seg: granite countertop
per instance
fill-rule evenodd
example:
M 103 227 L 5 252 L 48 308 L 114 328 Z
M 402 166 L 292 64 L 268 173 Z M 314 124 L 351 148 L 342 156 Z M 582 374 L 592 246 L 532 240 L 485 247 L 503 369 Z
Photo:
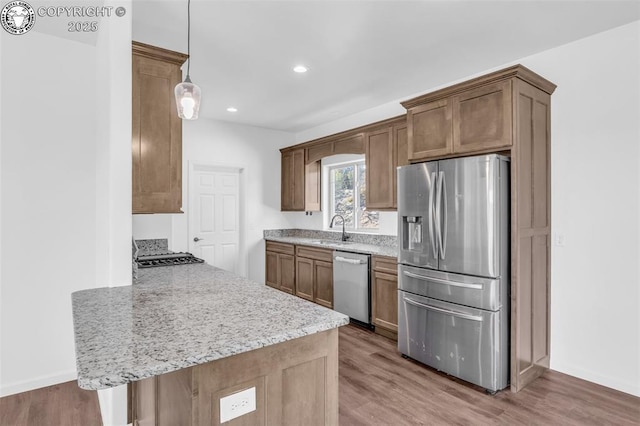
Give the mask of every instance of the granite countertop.
M 139 270 L 135 285 L 130 286 L 84 290 L 72 294 L 78 381 L 80 388 L 92 390 L 103 389 L 170 372 L 346 325 L 349 317 L 337 312 L 205 264 L 195 264 L 143 269 Z
M 398 256 L 397 239 L 396 235 L 386 235 L 370 233 L 350 232 L 347 233 L 349 239 L 345 242 L 341 241 L 342 233 L 337 231 L 312 230 L 308 229 L 272 229 L 263 231 L 263 236 L 265 240 L 300 245 L 311 246 L 343 251 L 366 254 L 394 257 Z
M 288 236 L 264 236 L 265 240 L 292 244 L 318 247 L 357 253 L 377 255 L 384 256 L 397 257 L 398 253 L 397 247 L 393 247 L 353 242 L 348 241 L 344 242 L 337 240 L 331 240 L 315 238 L 311 238 Z M 317 241 L 323 241 L 321 243 Z

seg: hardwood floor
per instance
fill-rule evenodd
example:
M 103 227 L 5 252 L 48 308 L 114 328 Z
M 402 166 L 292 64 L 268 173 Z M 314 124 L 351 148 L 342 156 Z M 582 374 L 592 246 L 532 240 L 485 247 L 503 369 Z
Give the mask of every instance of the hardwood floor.
M 557 372 L 549 371 L 528 387 L 516 394 L 506 390 L 491 396 L 478 388 L 447 376 L 414 361 L 402 358 L 396 348 L 396 342 L 354 326 L 341 327 L 339 346 L 340 426 L 361 425 L 452 425 L 456 424 L 475 425 L 501 424 L 510 425 L 640 425 L 640 398 L 620 392 Z
M 80 389 L 75 381 L 64 383 L 6 397 L 0 398 L 0 426 L 98 426 L 102 424 L 97 396 L 97 392 Z
M 640 425 L 640 398 L 636 397 L 553 371 L 548 372 L 523 391 L 514 394 L 507 390 L 492 396 L 485 394 L 482 390 L 444 375 L 413 361 L 402 358 L 397 351 L 395 342 L 355 326 L 347 326 L 340 329 L 339 356 L 340 426 L 377 425 L 489 425 L 493 424 L 518 425 Z M 47 426 L 51 425 L 78 426 L 101 426 L 96 392 L 80 390 L 74 381 L 0 399 L 0 426 Z

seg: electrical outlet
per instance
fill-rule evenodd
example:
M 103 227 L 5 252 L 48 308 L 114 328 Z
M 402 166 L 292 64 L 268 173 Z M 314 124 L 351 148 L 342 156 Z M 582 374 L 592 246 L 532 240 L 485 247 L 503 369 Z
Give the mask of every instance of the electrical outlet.
M 556 246 L 560 247 L 564 247 L 565 245 L 565 238 L 564 234 L 560 233 L 556 233 L 555 236 L 554 241 Z
M 226 396 L 220 399 L 220 423 L 223 423 L 238 417 L 256 410 L 256 388 L 254 387 Z

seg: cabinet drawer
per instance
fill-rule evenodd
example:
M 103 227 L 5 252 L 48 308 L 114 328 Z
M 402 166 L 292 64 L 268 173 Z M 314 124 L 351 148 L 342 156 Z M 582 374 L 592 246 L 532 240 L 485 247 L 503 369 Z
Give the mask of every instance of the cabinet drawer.
M 332 256 L 333 250 L 312 247 L 306 246 L 296 246 L 296 256 L 311 259 L 319 260 L 327 262 L 332 262 Z
M 372 256 L 372 266 L 373 270 L 387 273 L 397 275 L 397 258 L 393 257 L 381 256 Z
M 266 251 L 274 252 L 292 255 L 294 254 L 294 245 L 292 244 L 282 243 L 270 241 L 266 241 Z

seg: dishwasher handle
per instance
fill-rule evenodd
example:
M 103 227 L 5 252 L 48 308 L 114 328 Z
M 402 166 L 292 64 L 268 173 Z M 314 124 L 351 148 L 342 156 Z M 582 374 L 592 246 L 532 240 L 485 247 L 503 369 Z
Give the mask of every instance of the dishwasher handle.
M 337 262 L 352 264 L 356 265 L 359 264 L 366 264 L 367 262 L 366 260 L 362 260 L 358 259 L 348 258 L 340 256 L 335 256 L 334 259 Z

